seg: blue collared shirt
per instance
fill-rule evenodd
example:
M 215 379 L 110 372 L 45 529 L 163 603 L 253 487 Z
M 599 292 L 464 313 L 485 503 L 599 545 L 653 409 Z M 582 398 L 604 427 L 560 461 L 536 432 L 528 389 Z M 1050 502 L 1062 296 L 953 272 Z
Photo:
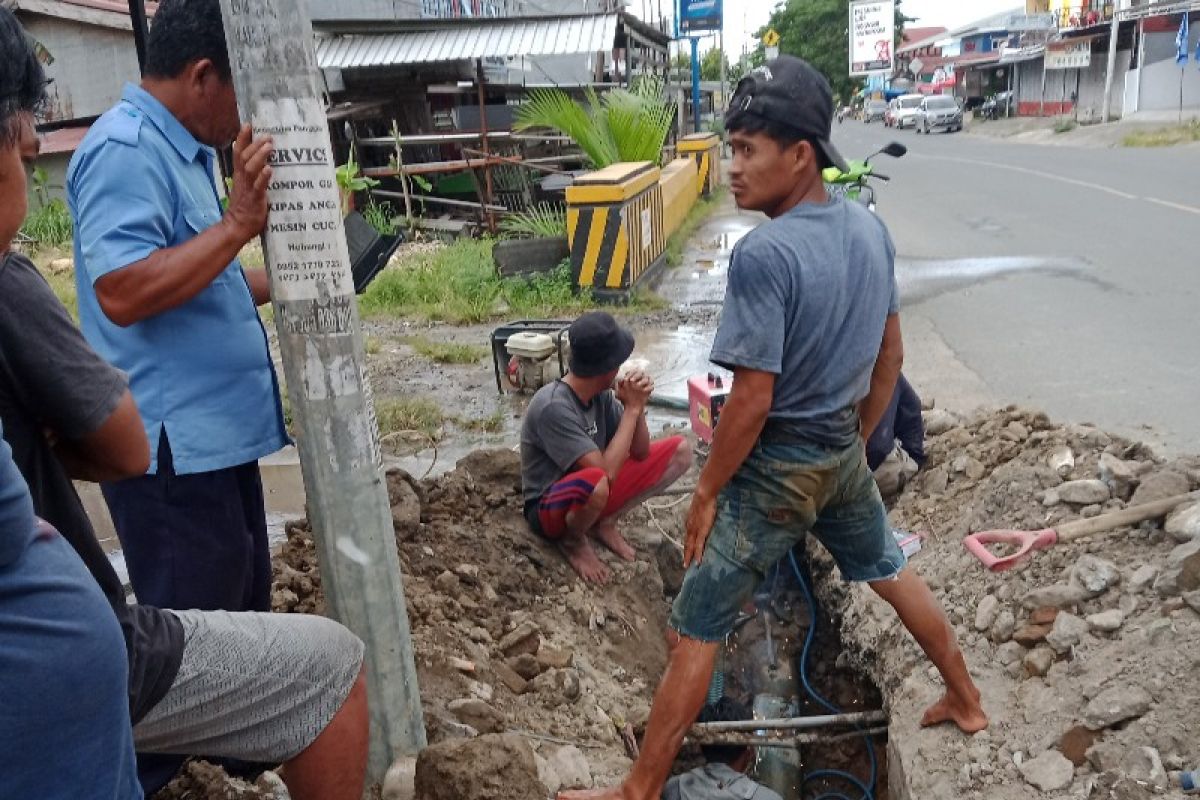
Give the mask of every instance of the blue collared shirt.
M 67 196 L 75 227 L 76 283 L 81 326 L 86 339 L 106 359 L 129 375 L 131 390 L 138 404 L 155 459 L 160 433 L 166 431 L 177 474 L 215 471 L 256 460 L 288 444 L 277 381 L 265 333 L 239 261 L 235 259 L 203 291 L 181 306 L 123 328 L 110 321 L 99 306 L 93 284 L 105 275 L 144 259 L 159 250 L 183 244 L 221 220 L 222 211 L 213 177 L 215 152 L 197 141 L 157 99 L 139 87 L 126 85 L 120 102 L 93 125 L 72 159 L 67 174 Z M 152 460 L 149 473 L 157 471 L 156 460 Z

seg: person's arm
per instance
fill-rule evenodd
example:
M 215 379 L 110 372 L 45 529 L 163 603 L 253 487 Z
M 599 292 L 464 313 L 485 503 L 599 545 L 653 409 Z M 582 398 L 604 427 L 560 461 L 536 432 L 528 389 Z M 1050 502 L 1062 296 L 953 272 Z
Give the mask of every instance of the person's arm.
M 646 418 L 645 410 L 643 410 L 630 447 L 630 458 L 635 461 L 642 461 L 649 457 L 651 440 L 648 424 Z M 639 370 L 633 370 L 626 376 L 625 381 L 635 381 L 643 387 L 648 400 L 649 396 L 653 393 L 654 385 L 653 379 L 647 374 Z
M 114 410 L 101 424 L 99 428 L 76 439 L 59 439 L 55 442 L 54 451 L 72 479 L 95 482 L 113 481 L 144 475 L 149 466 L 150 454 L 145 430 L 132 394 L 126 389 Z
M 865 442 L 873 434 L 890 404 L 903 364 L 903 343 L 899 315 L 891 314 L 887 318 L 879 354 L 873 368 L 869 393 L 859 404 L 859 412 L 862 436 Z
M 250 126 L 243 127 L 234 146 L 234 176 L 228 208 L 220 221 L 182 245 L 156 249 L 144 258 L 125 265 L 97 264 L 100 270 L 109 270 L 95 280 L 94 286 L 100 308 L 113 323 L 125 327 L 187 303 L 211 284 L 237 256 L 243 247 L 263 230 L 267 216 L 267 188 L 272 174 L 268 162 L 273 146 L 269 138 L 251 140 Z
M 71 477 L 104 482 L 144 474 L 151 458 L 143 424 L 123 373 L 111 366 L 90 348 L 43 277 L 25 258 L 10 258 L 0 275 L 0 344 L 21 404 L 37 417 Z
M 920 397 L 902 374 L 899 379 L 897 390 L 899 397 L 897 408 L 895 427 L 895 435 L 908 455 L 921 467 L 927 459 L 924 446 L 925 431 Z
M 604 470 L 610 482 L 615 480 L 621 469 L 631 456 L 632 448 L 639 429 L 646 426 L 644 414 L 649 392 L 641 385 L 622 386 L 622 399 L 623 410 L 615 433 L 603 452 L 595 450 L 581 457 L 575 466 L 579 469 L 592 468 L 600 468 Z
M 739 368 L 735 370 L 735 376 L 730 394 L 721 412 L 719 423 L 716 427 L 710 453 L 700 476 L 689 513 L 683 563 L 685 568 L 701 560 L 707 539 L 715 519 L 716 499 L 751 452 L 764 427 L 771 409 L 776 375 L 769 372 Z
M 248 269 L 244 268 L 243 271 L 256 306 L 264 305 L 271 302 L 270 286 L 268 276 L 265 269 Z

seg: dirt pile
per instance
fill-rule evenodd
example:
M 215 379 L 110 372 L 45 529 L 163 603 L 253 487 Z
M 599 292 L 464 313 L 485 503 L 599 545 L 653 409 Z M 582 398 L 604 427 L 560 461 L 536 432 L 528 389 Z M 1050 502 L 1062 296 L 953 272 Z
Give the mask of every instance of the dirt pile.
M 643 721 L 666 658 L 664 633 L 668 608 L 658 570 L 649 556 L 630 565 L 605 555 L 615 577 L 606 588 L 589 587 L 579 581 L 553 546 L 531 535 L 522 517 L 519 460 L 513 451 L 479 450 L 460 461 L 454 471 L 435 479 L 419 481 L 396 469 L 387 474 L 430 744 L 515 731 L 531 748 L 548 795 L 566 779 L 581 785 L 618 778 L 629 767 L 621 734 L 626 725 Z M 306 523 L 288 525 L 288 543 L 275 565 L 275 607 L 281 611 L 322 612 L 324 605 L 315 546 Z M 493 770 L 480 759 L 457 759 L 451 759 L 463 798 L 471 795 L 477 779 L 483 787 Z M 634 544 L 654 538 L 634 520 L 625 527 Z
M 1180 510 L 1167 525 L 1151 523 L 1038 552 L 1028 564 L 1006 573 L 989 573 L 962 548 L 962 537 L 973 531 L 1006 528 L 1033 530 L 1200 488 L 1200 459 L 1164 461 L 1147 447 L 1087 426 L 1055 426 L 1043 415 L 1010 408 L 961 419 L 942 411 L 928 412 L 930 462 L 891 511 L 894 525 L 928 535 L 914 563 L 948 611 L 992 719 L 990 730 L 970 738 L 948 729 L 918 731 L 920 712 L 940 694 L 940 682 L 888 608 L 861 587 L 848 588 L 819 554 L 820 590 L 830 605 L 843 607 L 843 634 L 854 658 L 882 688 L 892 713 L 890 765 L 894 798 L 1024 798 L 1040 796 L 1126 798 L 1150 797 L 1167 790 L 1170 772 L 1200 764 L 1200 726 L 1194 713 L 1200 702 L 1200 567 L 1199 510 Z

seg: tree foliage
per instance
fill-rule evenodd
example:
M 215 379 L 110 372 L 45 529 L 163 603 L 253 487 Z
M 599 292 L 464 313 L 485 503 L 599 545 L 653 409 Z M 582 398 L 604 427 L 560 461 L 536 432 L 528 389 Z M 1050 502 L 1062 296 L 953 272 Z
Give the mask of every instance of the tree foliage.
M 847 101 L 861 86 L 861 80 L 848 76 L 849 36 L 848 25 L 850 0 L 786 0 L 775 8 L 766 26 L 756 33 L 760 39 L 772 28 L 780 34 L 780 52 L 805 59 L 826 76 L 832 86 L 834 95 Z M 897 0 L 896 21 L 898 43 L 902 35 L 903 26 L 907 19 L 900 9 L 901 1 Z M 766 57 L 761 43 L 751 59 L 755 65 L 762 64 Z

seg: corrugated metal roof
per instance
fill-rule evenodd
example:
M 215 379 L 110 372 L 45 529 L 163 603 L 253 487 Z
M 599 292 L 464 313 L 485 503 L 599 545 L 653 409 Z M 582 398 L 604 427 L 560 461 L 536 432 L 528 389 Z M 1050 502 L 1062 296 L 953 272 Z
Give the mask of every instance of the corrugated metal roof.
M 321 36 L 317 42 L 317 60 L 320 67 L 343 69 L 457 61 L 482 58 L 579 54 L 611 50 L 616 38 L 618 14 L 512 19 L 472 20 L 428 29 L 369 34 L 358 33 Z

